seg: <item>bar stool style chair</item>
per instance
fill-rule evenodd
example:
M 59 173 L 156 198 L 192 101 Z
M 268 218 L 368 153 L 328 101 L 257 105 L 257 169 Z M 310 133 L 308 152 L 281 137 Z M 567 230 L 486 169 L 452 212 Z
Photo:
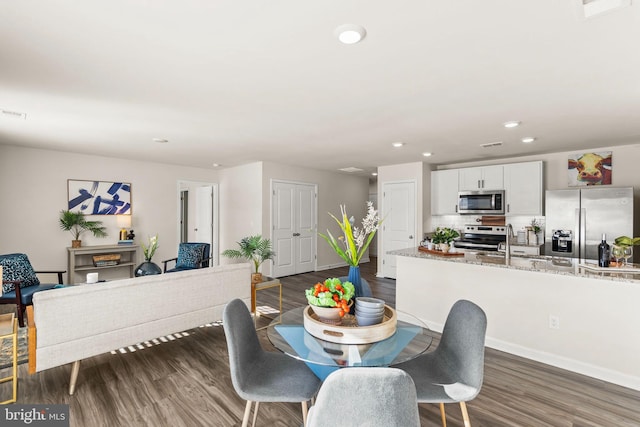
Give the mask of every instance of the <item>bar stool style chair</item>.
M 356 426 L 415 427 L 419 427 L 420 423 L 415 385 L 410 376 L 402 370 L 394 368 L 366 367 L 340 369 L 330 374 L 322 384 L 315 403 L 309 411 L 307 427 L 318 427 L 338 425 Z M 354 408 L 354 413 L 346 417 L 338 415 L 340 410 L 346 408 Z
M 5 339 L 12 339 L 12 358 L 11 375 L 6 377 L 0 378 L 0 383 L 11 381 L 13 381 L 12 386 L 12 398 L 1 402 L 0 404 L 5 404 L 17 402 L 17 384 L 18 380 L 17 371 L 17 356 L 18 344 L 17 340 L 18 322 L 13 313 L 0 315 L 0 343 Z
M 254 426 L 258 415 L 259 402 L 300 402 L 302 406 L 303 422 L 306 426 L 307 410 L 307 402 L 315 396 L 320 386 L 321 382 L 305 364 L 284 354 L 264 351 L 261 346 L 248 308 L 242 300 L 234 299 L 225 307 L 223 315 L 223 324 L 228 348 L 230 369 L 233 386 L 238 395 L 247 401 L 243 418 L 242 426 L 247 427 L 253 402 L 255 402 L 253 421 Z
M 449 313 L 446 320 L 439 345 L 434 351 L 396 366 L 409 374 L 412 378 L 416 386 L 418 403 L 439 403 L 443 427 L 446 427 L 446 417 L 444 403 L 452 403 L 456 402 L 460 404 L 465 427 L 471 427 L 465 402 L 474 399 L 480 391 L 483 381 L 484 359 L 484 348 L 487 320 L 484 311 L 474 303 L 466 300 L 459 300 L 454 304 Z

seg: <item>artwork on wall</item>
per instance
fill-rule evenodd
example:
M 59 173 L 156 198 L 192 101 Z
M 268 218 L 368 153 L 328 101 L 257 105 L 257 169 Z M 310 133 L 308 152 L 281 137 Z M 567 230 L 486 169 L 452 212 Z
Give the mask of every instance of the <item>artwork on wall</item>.
M 68 210 L 76 212 L 82 212 L 88 215 L 123 215 L 131 214 L 131 184 L 122 182 L 88 181 L 90 180 L 68 180 Z
M 577 154 L 569 156 L 568 163 L 568 186 L 575 186 L 610 185 L 612 182 L 612 151 L 605 152 L 592 152 Z

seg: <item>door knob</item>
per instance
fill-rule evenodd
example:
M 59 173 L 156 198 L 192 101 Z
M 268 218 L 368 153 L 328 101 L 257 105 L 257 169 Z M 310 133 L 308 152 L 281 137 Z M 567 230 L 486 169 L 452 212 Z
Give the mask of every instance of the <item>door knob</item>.
M 413 236 L 411 235 L 410 234 L 409 239 L 413 239 Z
M 296 237 L 302 235 L 299 233 L 293 233 L 293 237 L 294 235 Z

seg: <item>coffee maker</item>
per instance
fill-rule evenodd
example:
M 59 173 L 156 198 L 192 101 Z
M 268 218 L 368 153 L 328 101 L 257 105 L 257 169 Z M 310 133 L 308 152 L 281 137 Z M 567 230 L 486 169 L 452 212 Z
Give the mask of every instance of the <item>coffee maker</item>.
M 573 248 L 573 234 L 571 230 L 565 230 L 560 229 L 552 231 L 552 252 L 564 252 L 568 253 L 572 252 Z

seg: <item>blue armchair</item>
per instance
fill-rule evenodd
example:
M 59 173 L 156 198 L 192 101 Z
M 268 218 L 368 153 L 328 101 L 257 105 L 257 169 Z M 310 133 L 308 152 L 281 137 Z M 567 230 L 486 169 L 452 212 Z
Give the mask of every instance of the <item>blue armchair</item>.
M 65 271 L 34 271 L 26 254 L 18 253 L 10 254 L 0 255 L 0 266 L 2 266 L 2 294 L 0 297 L 0 304 L 16 304 L 19 323 L 21 327 L 24 327 L 24 314 L 27 306 L 32 304 L 33 295 L 37 292 L 52 289 L 56 286 L 62 284 L 63 280 L 62 276 Z M 58 283 L 50 284 L 42 284 L 36 274 L 57 274 L 58 279 Z
M 179 244 L 178 257 L 163 261 L 163 273 L 181 271 L 209 267 L 212 258 L 210 254 L 210 244 L 206 243 L 200 243 L 188 242 Z M 168 263 L 175 262 L 174 268 L 167 269 Z

